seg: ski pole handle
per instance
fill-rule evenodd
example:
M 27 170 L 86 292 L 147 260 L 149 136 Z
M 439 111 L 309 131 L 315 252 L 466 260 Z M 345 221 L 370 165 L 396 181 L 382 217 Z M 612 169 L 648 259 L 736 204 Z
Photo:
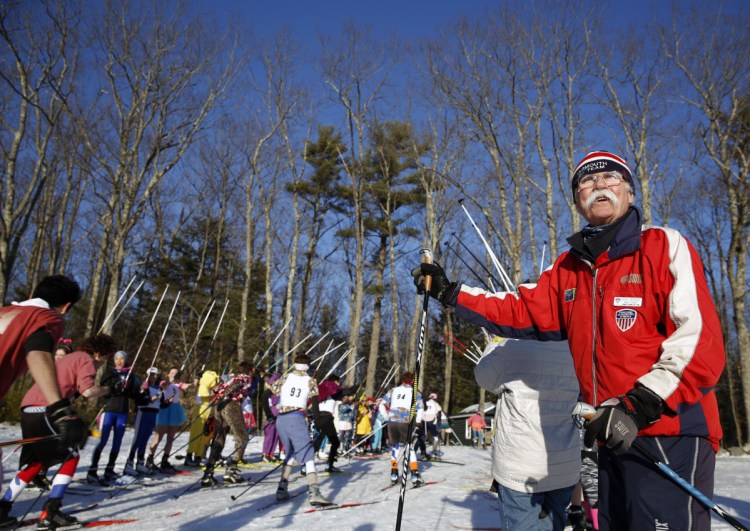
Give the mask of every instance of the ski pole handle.
M 578 416 L 587 421 L 593 417 L 596 412 L 596 408 L 592 405 L 584 402 L 578 401 L 571 415 L 575 417 Z
M 433 258 L 431 250 L 424 247 L 420 252 L 422 256 L 421 263 L 429 264 L 433 264 Z M 424 281 L 425 290 L 428 294 L 430 292 L 432 279 L 431 275 L 424 275 L 425 280 Z

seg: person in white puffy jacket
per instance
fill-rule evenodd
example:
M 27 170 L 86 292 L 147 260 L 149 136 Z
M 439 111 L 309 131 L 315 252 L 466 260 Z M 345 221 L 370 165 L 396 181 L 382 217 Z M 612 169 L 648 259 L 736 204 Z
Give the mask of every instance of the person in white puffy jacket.
M 571 415 L 579 397 L 579 386 L 575 375 L 571 356 L 566 343 L 507 340 L 497 339 L 489 343 L 475 369 L 475 378 L 480 386 L 498 395 L 495 417 L 495 430 L 492 448 L 492 474 L 497 484 L 503 530 L 563 530 L 566 522 L 566 511 L 574 486 L 579 481 L 581 440 Z

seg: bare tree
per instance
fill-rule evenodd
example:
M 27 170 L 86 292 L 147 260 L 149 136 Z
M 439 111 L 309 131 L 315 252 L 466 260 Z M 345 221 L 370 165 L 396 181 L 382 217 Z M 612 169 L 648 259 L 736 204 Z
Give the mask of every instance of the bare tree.
M 366 132 L 386 83 L 400 56 L 396 41 L 376 40 L 369 31 L 356 28 L 350 24 L 345 24 L 339 42 L 334 42 L 330 39 L 322 39 L 322 78 L 332 92 L 336 103 L 343 108 L 350 149 L 350 158 L 346 168 L 346 173 L 349 179 L 349 200 L 352 205 L 352 220 L 350 232 L 354 240 L 353 261 L 350 265 L 353 281 L 350 304 L 350 327 L 348 345 L 350 353 L 347 359 L 347 367 L 353 366 L 359 353 L 365 282 L 365 234 L 363 210 L 364 193 L 363 162 L 365 154 Z M 351 385 L 355 379 L 356 374 L 352 371 L 346 375 L 346 384 Z
M 67 100 L 74 88 L 78 56 L 73 47 L 78 14 L 68 2 L 62 0 L 41 3 L 32 7 L 20 2 L 4 2 L 0 8 L 0 37 L 6 53 L 5 58 L 0 64 L 0 81 L 5 88 L 0 106 L 3 131 L 1 144 L 3 163 L 0 190 L 0 300 L 4 300 L 13 274 L 21 243 L 44 190 L 53 185 L 55 176 L 51 174 L 48 159 L 53 148 L 54 132 L 65 113 Z
M 106 308 L 111 309 L 116 303 L 121 276 L 132 231 L 141 222 L 150 198 L 162 181 L 178 163 L 203 129 L 205 121 L 222 96 L 237 67 L 226 47 L 227 39 L 216 38 L 216 32 L 197 18 L 189 19 L 179 10 L 163 10 L 158 3 L 150 8 L 138 5 L 108 3 L 101 25 L 91 29 L 96 46 L 95 62 L 105 81 L 94 111 L 112 132 L 81 123 L 87 148 L 95 160 L 98 172 L 94 183 L 103 225 L 99 252 L 102 259 L 92 283 L 91 303 L 87 320 L 87 332 L 93 329 L 100 281 L 107 293 Z M 100 277 L 106 267 L 107 276 Z
M 246 93 L 254 95 L 247 108 L 243 150 L 246 154 L 246 173 L 244 182 L 245 206 L 245 257 L 240 324 L 237 341 L 241 359 L 244 354 L 244 346 L 254 267 L 258 258 L 255 248 L 259 221 L 254 211 L 258 198 L 263 206 L 261 216 L 265 221 L 265 238 L 263 258 L 266 263 L 265 277 L 266 307 L 265 330 L 272 330 L 273 293 L 271 288 L 272 276 L 272 244 L 275 233 L 272 212 L 275 205 L 278 189 L 277 177 L 280 170 L 280 161 L 286 151 L 283 146 L 284 129 L 296 110 L 299 97 L 298 90 L 292 83 L 292 66 L 296 59 L 293 42 L 280 35 L 267 46 L 261 46 L 253 64 L 259 65 L 256 69 L 250 69 Z
M 675 26 L 671 34 L 665 37 L 665 52 L 684 76 L 691 90 L 683 96 L 684 103 L 701 113 L 702 117 L 694 133 L 702 146 L 705 156 L 701 157 L 699 169 L 703 171 L 698 177 L 704 187 L 708 182 L 723 193 L 723 205 L 729 219 L 729 230 L 726 257 L 726 277 L 731 293 L 732 332 L 736 335 L 744 393 L 745 427 L 750 427 L 750 332 L 747 321 L 748 277 L 748 257 L 750 253 L 750 111 L 750 72 L 744 61 L 736 59 L 750 55 L 750 34 L 735 23 L 749 14 L 742 7 L 736 12 L 719 8 L 708 21 L 704 13 L 688 11 L 678 18 L 683 24 Z M 745 441 L 750 437 L 750 433 L 746 433 Z
M 655 184 L 665 178 L 665 171 L 659 163 L 661 152 L 669 147 L 666 140 L 671 138 L 669 120 L 668 96 L 673 93 L 668 77 L 668 60 L 664 54 L 648 53 L 649 39 L 639 37 L 637 28 L 633 28 L 630 32 L 633 38 L 614 46 L 600 35 L 595 35 L 597 42 L 595 46 L 604 93 L 602 105 L 605 109 L 611 110 L 622 130 L 625 140 L 625 152 L 629 154 L 631 168 L 635 173 L 636 181 L 642 196 L 640 203 L 645 224 L 653 224 L 652 199 Z M 619 52 L 618 59 L 612 56 Z

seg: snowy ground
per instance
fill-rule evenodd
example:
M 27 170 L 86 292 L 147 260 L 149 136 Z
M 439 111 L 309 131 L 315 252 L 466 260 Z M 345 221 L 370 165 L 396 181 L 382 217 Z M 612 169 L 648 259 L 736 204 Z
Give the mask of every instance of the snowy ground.
M 320 477 L 321 492 L 337 504 L 375 502 L 368 505 L 308 513 L 305 479 L 295 470 L 289 493 L 304 493 L 283 503 L 275 503 L 275 492 L 280 470 L 266 464 L 244 469 L 244 475 L 254 482 L 261 481 L 234 501 L 230 499 L 246 489 L 247 485 L 190 491 L 175 500 L 174 496 L 201 478 L 199 472 L 175 477 L 163 476 L 144 482 L 142 488 L 130 487 L 115 494 L 113 489 L 66 495 L 64 509 L 71 510 L 98 502 L 97 508 L 77 515 L 81 520 L 116 519 L 139 519 L 136 523 L 117 525 L 118 529 L 176 530 L 291 529 L 307 531 L 341 529 L 363 531 L 395 529 L 400 487 L 384 488 L 390 484 L 388 458 L 342 461 L 338 464 L 350 474 Z M 438 482 L 413 491 L 407 487 L 402 524 L 404 530 L 467 529 L 498 529 L 501 525 L 495 496 L 487 492 L 490 482 L 490 452 L 464 447 L 451 446 L 443 449 L 446 463 L 424 462 L 419 465 L 426 482 Z M 715 501 L 750 527 L 750 457 L 720 457 L 717 461 Z M 20 517 L 37 499 L 39 492 L 27 489 L 16 502 L 12 514 Z M 19 453 L 8 447 L 4 451 L 6 484 L 16 469 Z M 0 441 L 20 439 L 20 428 L 0 423 Z M 83 453 L 76 479 L 83 478 L 96 440 L 90 440 Z M 256 437 L 249 444 L 245 457 L 254 462 L 259 461 L 261 441 Z M 130 427 L 126 433 L 117 469 L 121 471 L 132 436 Z M 715 516 L 713 529 L 732 529 L 723 520 Z M 28 517 L 38 515 L 43 500 L 36 502 Z M 188 441 L 184 435 L 175 443 L 175 451 Z M 88 489 L 89 485 L 73 482 L 72 488 Z M 109 446 L 101 459 L 106 462 Z

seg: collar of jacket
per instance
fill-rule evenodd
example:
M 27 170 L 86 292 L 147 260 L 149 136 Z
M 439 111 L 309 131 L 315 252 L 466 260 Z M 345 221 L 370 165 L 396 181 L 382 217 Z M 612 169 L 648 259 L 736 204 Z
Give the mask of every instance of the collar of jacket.
M 608 250 L 600 255 L 596 261 L 599 264 L 609 260 L 616 259 L 624 255 L 635 251 L 640 248 L 640 241 L 642 222 L 642 216 L 640 210 L 635 206 L 631 206 L 626 214 L 626 218 L 612 239 L 611 244 Z M 586 256 L 584 249 L 582 230 L 568 237 L 567 241 L 571 246 L 571 252 L 578 258 L 590 263 Z

